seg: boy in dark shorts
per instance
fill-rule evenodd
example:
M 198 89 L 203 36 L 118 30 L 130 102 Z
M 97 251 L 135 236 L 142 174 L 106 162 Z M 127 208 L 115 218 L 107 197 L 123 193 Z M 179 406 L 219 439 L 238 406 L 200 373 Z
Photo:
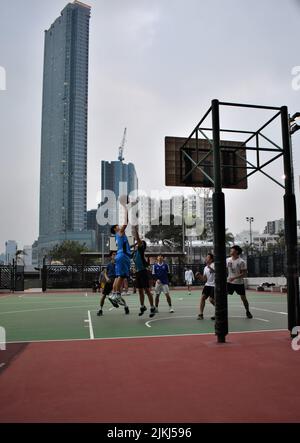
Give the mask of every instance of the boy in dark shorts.
M 246 295 L 245 287 L 244 282 L 244 278 L 246 277 L 247 271 L 246 263 L 240 256 L 242 253 L 242 249 L 236 245 L 231 248 L 230 256 L 227 260 L 228 277 L 227 282 L 227 288 L 228 294 L 232 295 L 235 291 L 240 296 L 245 308 L 247 318 L 252 319 L 253 317 L 249 309 L 249 304 Z
M 101 299 L 100 302 L 100 309 L 97 314 L 99 317 L 104 315 L 103 314 L 103 309 L 105 300 L 107 296 L 109 296 L 113 289 L 114 282 L 116 277 L 115 264 L 115 260 L 116 254 L 115 252 L 111 252 L 111 260 L 107 267 L 104 271 L 104 277 L 105 281 Z M 112 304 L 115 308 L 119 308 L 119 304 L 113 300 L 109 299 Z M 128 315 L 129 313 L 129 309 L 126 303 L 125 304 L 125 314 Z
M 153 318 L 156 312 L 153 296 L 150 289 L 148 269 L 148 264 L 145 258 L 146 242 L 141 240 L 138 232 L 138 228 L 136 226 L 133 230 L 134 236 L 137 242 L 136 248 L 133 257 L 134 262 L 136 271 L 135 277 L 135 281 L 136 287 L 139 292 L 140 302 L 141 306 L 139 316 L 142 316 L 147 309 L 144 304 L 145 298 L 145 293 L 147 294 L 150 305 L 150 318 Z
M 214 292 L 215 282 L 215 277 L 214 258 L 213 254 L 209 253 L 206 258 L 206 266 L 204 269 L 203 276 L 199 273 L 196 274 L 196 278 L 199 280 L 205 281 L 205 285 L 203 289 L 200 304 L 200 312 L 198 316 L 198 320 L 204 320 L 204 315 L 203 315 L 206 302 L 207 299 L 209 299 L 210 303 L 215 306 Z M 212 320 L 215 320 L 215 317 L 211 317 Z

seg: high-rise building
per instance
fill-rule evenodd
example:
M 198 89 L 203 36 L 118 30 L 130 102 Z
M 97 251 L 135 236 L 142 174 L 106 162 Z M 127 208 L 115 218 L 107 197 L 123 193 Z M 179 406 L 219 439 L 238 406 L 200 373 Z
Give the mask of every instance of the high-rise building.
M 13 259 L 14 261 L 16 259 L 17 247 L 17 242 L 13 240 L 7 240 L 5 244 L 5 264 L 7 264 L 8 265 L 13 263 Z
M 32 266 L 32 246 L 24 246 L 23 249 L 24 253 L 22 257 L 23 258 L 23 262 L 25 269 L 30 269 Z
M 268 221 L 264 231 L 264 234 L 268 234 L 273 235 L 279 234 L 280 232 L 284 231 L 285 227 L 284 226 L 284 219 L 278 219 L 280 220 Z
M 96 210 L 91 210 L 87 212 L 87 228 L 88 230 L 92 230 L 96 231 L 97 227 L 97 219 L 96 221 L 97 210 L 95 209 Z
M 45 33 L 43 89 L 41 156 L 40 199 L 39 247 L 45 248 L 65 239 L 81 241 L 90 247 L 93 235 L 87 231 L 86 207 L 87 203 L 87 132 L 88 110 L 88 80 L 90 7 L 76 0 L 66 6 L 59 16 Z
M 138 180 L 134 164 L 131 163 L 127 164 L 122 161 L 114 161 L 110 162 L 106 161 L 102 161 L 101 169 L 102 169 L 101 179 L 101 183 L 102 201 L 105 201 L 104 195 L 104 191 L 109 191 L 113 192 L 116 200 L 116 202 L 121 195 L 127 195 L 132 194 L 133 197 L 137 198 L 138 186 Z M 114 205 L 111 209 L 115 211 L 116 223 L 118 223 L 120 215 L 118 209 L 118 205 Z

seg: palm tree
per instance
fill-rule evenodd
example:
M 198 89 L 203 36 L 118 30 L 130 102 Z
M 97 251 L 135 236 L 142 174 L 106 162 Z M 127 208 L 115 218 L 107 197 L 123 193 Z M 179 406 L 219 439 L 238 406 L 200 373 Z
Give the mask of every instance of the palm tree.
M 228 246 L 233 245 L 234 241 L 234 236 L 230 231 L 229 233 L 227 227 L 226 229 L 225 238 L 225 242 L 226 246 Z

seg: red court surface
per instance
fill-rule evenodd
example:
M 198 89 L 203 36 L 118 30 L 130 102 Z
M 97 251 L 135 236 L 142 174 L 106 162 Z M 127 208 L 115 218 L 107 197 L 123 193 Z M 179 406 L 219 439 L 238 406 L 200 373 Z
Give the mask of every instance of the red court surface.
M 6 364 L 0 373 L 0 422 L 92 422 L 115 423 L 164 423 L 235 422 L 300 422 L 300 353 L 292 350 L 288 332 L 230 333 L 227 344 L 217 345 L 214 335 L 188 336 L 136 339 L 99 340 L 64 342 L 32 343 L 25 345 L 10 345 L 5 354 Z

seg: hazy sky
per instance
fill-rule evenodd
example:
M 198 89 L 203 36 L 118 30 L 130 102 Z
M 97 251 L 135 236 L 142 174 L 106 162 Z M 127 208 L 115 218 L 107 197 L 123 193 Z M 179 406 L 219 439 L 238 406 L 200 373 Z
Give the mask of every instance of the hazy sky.
M 215 97 L 222 100 L 265 104 L 279 106 L 288 104 L 291 114 L 300 110 L 300 91 L 292 88 L 292 67 L 300 65 L 299 41 L 300 37 L 300 1 L 293 0 L 152 0 L 91 0 L 92 12 L 91 20 L 88 167 L 88 209 L 96 208 L 100 185 L 100 160 L 115 160 L 125 125 L 128 129 L 128 141 L 125 154 L 126 160 L 135 163 L 141 188 L 147 191 L 164 188 L 164 139 L 165 135 L 188 136 Z M 0 167 L 1 187 L 0 252 L 4 250 L 4 242 L 9 239 L 16 239 L 20 246 L 32 243 L 38 235 L 40 143 L 44 30 L 48 28 L 67 3 L 63 0 L 0 0 L 0 66 L 5 68 L 7 75 L 7 91 L 0 91 L 0 132 L 1 150 Z M 235 233 L 247 228 L 246 215 L 255 217 L 254 230 L 263 230 L 266 221 L 279 218 L 283 215 L 282 190 L 259 173 L 250 179 L 248 191 L 226 191 L 227 227 Z M 268 117 L 270 113 L 236 112 L 222 114 L 222 125 L 256 130 Z M 300 132 L 294 135 L 294 160 L 299 213 L 300 137 Z M 283 174 L 281 160 L 266 170 L 280 181 Z M 279 140 L 275 127 L 269 134 Z

